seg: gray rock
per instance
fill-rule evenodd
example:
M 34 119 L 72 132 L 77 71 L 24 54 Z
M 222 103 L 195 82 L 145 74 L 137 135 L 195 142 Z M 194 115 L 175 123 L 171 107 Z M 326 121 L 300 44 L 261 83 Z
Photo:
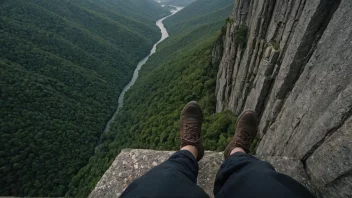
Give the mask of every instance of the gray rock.
M 297 181 L 298 181 L 306 187 L 312 192 L 314 192 L 314 191 L 308 179 L 302 163 L 301 162 L 301 161 L 294 158 L 279 156 L 258 156 L 256 157 L 264 161 L 270 162 L 277 172 L 283 173 L 292 177 L 293 178 Z
M 336 130 L 351 115 L 352 103 L 352 55 L 352 28 L 348 23 L 352 18 L 351 12 L 350 14 L 351 2 L 341 5 L 320 41 L 314 53 L 284 104 L 279 116 L 275 119 L 275 123 L 271 125 L 267 133 L 262 140 L 258 149 L 258 153 L 266 155 L 280 155 L 291 156 L 303 159 L 326 135 Z
M 261 112 L 262 109 L 267 95 L 270 90 L 270 85 L 272 81 L 272 72 L 273 74 L 275 68 L 275 64 L 279 54 L 279 51 L 274 49 L 273 47 L 268 47 L 270 48 L 266 48 L 266 52 L 264 56 L 265 58 L 261 63 L 259 66 L 260 67 L 259 72 L 256 76 L 255 80 L 251 84 L 252 88 L 250 93 L 247 99 L 244 110 L 245 109 L 251 109 L 256 111 L 257 112 Z
M 238 115 L 245 109 L 254 109 L 260 115 L 259 136 L 261 140 L 256 151 L 258 155 L 273 156 L 287 156 L 299 159 L 305 164 L 313 185 L 320 192 L 322 197 L 352 197 L 351 173 L 351 146 L 352 132 L 351 127 L 346 127 L 352 114 L 352 7 L 352 0 L 330 1 L 326 0 L 250 1 L 241 0 L 236 4 L 231 16 L 235 22 L 228 26 L 224 42 L 223 54 L 219 67 L 217 83 L 217 111 L 230 110 Z M 239 25 L 250 27 L 246 49 L 240 49 L 235 40 Z
M 352 116 L 344 123 L 345 124 L 323 142 L 324 143 L 307 159 L 306 164 L 307 170 L 311 178 L 312 182 L 321 189 L 324 189 L 325 193 L 327 197 L 335 197 L 339 194 L 341 195 L 346 194 L 352 195 L 352 154 L 352 138 L 351 134 L 352 126 Z M 348 186 L 351 188 L 337 188 L 338 185 L 343 186 Z M 341 177 L 345 178 L 341 181 L 338 181 Z M 339 184 L 343 181 L 344 185 Z
M 328 1 L 320 1 L 314 0 L 316 1 L 306 1 L 302 10 L 298 9 L 295 16 L 291 16 L 289 20 L 296 21 L 292 30 L 283 34 L 284 35 L 288 34 L 290 39 L 282 41 L 279 40 L 280 46 L 283 50 L 282 55 L 278 60 L 280 69 L 277 75 L 275 75 L 275 80 L 270 91 L 270 95 L 266 96 L 267 103 L 263 112 L 262 121 L 260 125 L 260 132 L 262 136 L 269 126 L 266 124 L 271 124 L 278 114 L 279 114 L 283 104 L 288 95 L 295 85 L 296 81 L 305 65 L 308 61 L 312 52 L 315 48 L 317 42 L 324 30 L 322 27 L 326 26 L 329 17 L 335 6 Z M 337 0 L 334 4 L 338 4 Z
M 352 194 L 352 190 L 351 186 L 352 182 L 352 174 L 350 173 L 348 174 L 343 176 L 335 180 L 331 183 L 326 186 L 322 191 L 322 195 L 324 195 L 324 197 L 337 197 L 350 198 Z
M 352 102 L 352 28 L 349 23 L 352 19 L 352 1 L 343 1 L 328 26 L 315 51 L 285 103 L 279 115 L 270 127 L 260 143 L 256 153 L 263 155 L 281 155 L 290 156 L 301 159 L 305 162 L 307 170 L 311 178 L 311 182 L 321 193 L 323 197 L 348 197 L 352 196 L 351 190 L 352 151 L 351 146 L 352 139 L 351 126 Z
M 111 197 L 118 197 L 129 184 L 134 180 L 144 174 L 149 170 L 167 159 L 175 151 L 165 151 L 143 150 L 134 149 L 136 150 L 125 149 L 118 155 L 113 163 L 103 176 L 89 196 L 90 198 Z M 223 153 L 219 152 L 211 152 L 207 151 L 204 157 L 199 164 L 199 168 L 198 185 L 202 188 L 212 197 L 213 187 L 216 174 L 223 160 Z M 309 187 L 308 181 L 302 165 L 299 160 L 296 160 L 292 158 L 284 157 L 258 157 L 261 159 L 270 162 L 278 172 L 281 172 L 291 176 L 303 184 Z
M 239 72 L 243 73 L 242 68 L 239 67 L 241 61 L 242 60 L 234 57 L 240 57 L 243 51 L 235 42 L 235 37 L 239 29 L 239 25 L 246 25 L 248 18 L 249 6 L 251 1 L 247 0 L 241 0 L 235 4 L 234 10 L 229 18 L 233 19 L 233 22 L 227 24 L 227 29 L 226 34 L 224 39 L 223 50 L 223 55 L 219 67 L 216 90 L 217 94 L 217 111 L 221 111 L 225 109 L 233 108 L 235 107 L 235 103 L 233 94 L 241 94 L 238 92 L 234 92 L 233 89 L 234 86 L 244 86 L 243 75 L 240 75 L 241 79 L 236 78 Z M 238 80 L 239 83 L 234 83 Z
M 233 12 L 231 16 L 234 20 L 234 23 L 228 26 L 224 44 L 223 58 L 219 65 L 217 91 L 217 112 L 221 111 L 225 109 L 229 109 L 239 115 L 244 108 L 258 109 L 261 113 L 263 104 L 270 90 L 271 95 L 269 105 L 273 105 L 277 99 L 283 99 L 292 88 L 302 68 L 309 58 L 310 51 L 314 47 L 318 37 L 321 33 L 321 26 L 324 26 L 330 11 L 333 7 L 330 2 L 326 1 L 273 1 L 265 0 L 263 1 L 240 1 L 236 4 Z M 236 42 L 236 36 L 239 26 L 245 26 L 249 27 L 249 36 L 246 49 L 241 49 Z M 273 47 L 280 52 L 274 56 L 271 63 L 267 66 L 267 58 L 264 53 Z M 253 79 L 257 79 L 258 85 L 252 89 Z M 266 67 L 271 67 L 278 65 L 277 71 Z M 267 73 L 264 78 L 257 75 Z M 274 79 L 276 82 L 272 85 Z

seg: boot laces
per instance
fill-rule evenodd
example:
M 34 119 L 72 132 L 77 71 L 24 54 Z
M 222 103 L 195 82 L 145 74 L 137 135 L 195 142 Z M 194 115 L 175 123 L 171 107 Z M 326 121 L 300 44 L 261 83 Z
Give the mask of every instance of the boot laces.
M 251 133 L 247 130 L 245 128 L 241 128 L 237 137 L 234 142 L 233 141 L 234 146 L 241 145 L 243 147 L 247 148 L 249 146 L 251 139 Z
M 198 139 L 199 125 L 197 122 L 189 122 L 184 124 L 183 136 L 185 140 L 191 142 L 195 143 L 199 141 L 200 139 L 199 137 Z

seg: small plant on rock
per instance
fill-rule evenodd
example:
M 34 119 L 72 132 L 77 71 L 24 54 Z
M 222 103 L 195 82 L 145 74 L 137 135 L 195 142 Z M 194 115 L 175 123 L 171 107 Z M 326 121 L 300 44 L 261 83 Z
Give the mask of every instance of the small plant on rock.
M 241 49 L 245 49 L 247 44 L 248 36 L 248 27 L 243 25 L 239 25 L 238 28 L 237 32 L 235 36 L 235 41 L 238 46 L 240 46 Z

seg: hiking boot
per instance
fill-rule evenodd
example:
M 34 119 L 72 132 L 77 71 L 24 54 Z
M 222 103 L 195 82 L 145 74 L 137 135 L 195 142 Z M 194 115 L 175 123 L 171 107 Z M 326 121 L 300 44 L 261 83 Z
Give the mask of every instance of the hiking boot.
M 231 152 L 234 148 L 239 147 L 243 149 L 248 154 L 251 143 L 255 137 L 257 133 L 258 127 L 258 120 L 257 116 L 255 112 L 251 110 L 247 110 L 240 115 L 237 121 L 235 134 L 232 139 L 231 141 L 226 148 L 224 152 L 224 156 L 226 160 L 229 157 Z
M 201 137 L 201 127 L 203 119 L 203 115 L 200 106 L 197 102 L 193 101 L 190 101 L 184 108 L 181 114 L 180 121 L 180 136 L 181 142 L 180 146 L 181 148 L 185 146 L 190 145 L 194 146 L 198 148 L 198 154 L 197 161 L 201 160 L 204 155 L 204 149 L 201 140 L 200 135 Z

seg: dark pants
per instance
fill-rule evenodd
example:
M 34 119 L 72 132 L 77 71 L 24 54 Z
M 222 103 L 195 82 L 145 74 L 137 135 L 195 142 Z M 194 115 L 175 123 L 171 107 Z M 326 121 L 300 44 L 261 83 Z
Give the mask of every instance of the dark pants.
M 250 155 L 242 153 L 235 153 L 226 160 L 221 166 L 217 174 L 214 187 L 214 195 L 217 197 L 234 197 L 238 198 L 257 197 L 311 198 L 314 197 L 306 188 L 289 176 L 276 172 L 272 165 L 267 162 L 262 161 Z M 131 183 L 120 197 L 209 197 L 200 187 L 196 185 L 199 167 L 197 162 L 193 155 L 188 151 L 179 151 L 174 154 L 166 161 L 153 169 L 140 178 Z

